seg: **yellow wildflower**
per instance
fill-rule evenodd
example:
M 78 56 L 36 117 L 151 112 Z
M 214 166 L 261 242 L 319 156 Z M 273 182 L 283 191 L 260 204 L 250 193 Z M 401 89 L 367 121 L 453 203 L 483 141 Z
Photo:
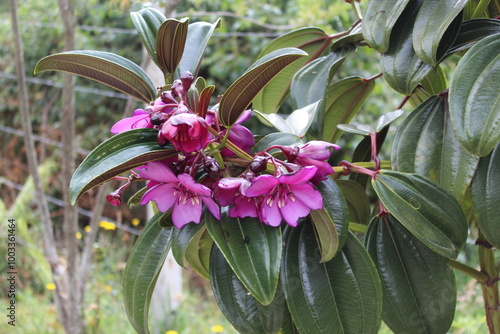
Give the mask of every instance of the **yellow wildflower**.
M 136 218 L 133 218 L 131 222 L 133 226 L 138 226 L 140 224 L 140 220 Z
M 56 289 L 56 285 L 53 283 L 47 283 L 45 286 L 47 287 L 45 288 L 51 291 Z
M 76 238 L 78 239 L 82 239 L 82 234 L 80 232 L 76 232 Z
M 211 332 L 220 333 L 224 331 L 224 330 L 223 326 L 219 325 L 215 325 L 213 326 L 212 326 L 211 330 L 213 331 Z
M 106 230 L 114 230 L 116 229 L 116 225 L 114 223 L 106 221 L 100 221 L 99 224 L 99 226 Z

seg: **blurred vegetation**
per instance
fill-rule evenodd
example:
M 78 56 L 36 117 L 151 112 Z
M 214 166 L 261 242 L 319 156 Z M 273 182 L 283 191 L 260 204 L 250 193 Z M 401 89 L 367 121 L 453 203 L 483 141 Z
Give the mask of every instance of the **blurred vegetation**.
M 232 16 L 223 16 L 222 24 L 210 42 L 200 75 L 217 87 L 216 94 L 220 94 L 253 63 L 262 49 L 273 37 L 299 27 L 316 26 L 331 34 L 348 29 L 355 20 L 350 4 L 341 1 L 313 0 L 272 0 L 256 5 L 254 0 L 228 0 L 220 1 L 189 0 L 180 2 L 175 11 L 195 22 L 201 20 L 213 22 L 221 16 L 209 12 L 230 12 Z M 50 278 L 48 267 L 42 259 L 42 237 L 35 211 L 33 193 L 23 152 L 23 138 L 0 130 L 0 141 L 4 144 L 1 152 L 0 169 L 3 177 L 17 184 L 24 185 L 24 190 L 20 191 L 0 181 L 0 218 L 15 217 L 19 224 L 18 267 L 22 267 L 18 292 L 20 333 L 62 333 L 51 295 L 46 286 Z M 121 288 L 121 272 L 135 237 L 127 232 L 102 229 L 95 245 L 95 252 L 87 294 L 86 313 L 91 333 L 133 333 L 122 305 Z M 88 0 L 77 2 L 77 49 L 91 49 L 117 53 L 139 64 L 142 59 L 142 51 L 139 37 L 131 31 L 134 27 L 128 13 L 141 9 L 145 1 L 123 0 Z M 56 1 L 42 0 L 19 0 L 19 12 L 22 28 L 27 76 L 33 78 L 33 69 L 37 61 L 47 55 L 59 52 L 63 49 L 62 25 Z M 85 149 L 91 149 L 110 136 L 109 128 L 123 116 L 126 100 L 122 97 L 112 97 L 76 91 L 78 145 Z M 222 325 L 225 333 L 236 333 L 220 313 L 208 291 L 188 291 L 184 297 L 179 310 L 157 333 L 175 330 L 181 333 L 210 333 L 212 325 Z M 21 129 L 15 74 L 12 35 L 7 1 L 0 1 L 0 110 L 1 124 L 16 129 Z M 50 85 L 29 82 L 34 132 L 53 140 L 58 141 L 61 127 L 59 98 L 61 74 L 53 72 L 42 72 L 35 79 L 50 80 Z M 452 333 L 486 332 L 479 286 L 461 274 L 457 274 L 459 302 Z M 395 110 L 402 97 L 389 88 L 383 80 L 377 80 L 374 92 L 354 122 L 370 123 L 382 113 Z M 347 60 L 338 76 L 345 77 L 356 75 L 368 77 L 378 74 L 378 54 L 365 47 Z M 46 159 L 40 170 L 44 177 L 49 195 L 60 198 L 57 161 L 62 158 L 57 148 L 37 143 L 38 156 Z M 140 208 L 129 212 L 125 205 L 117 209 L 108 205 L 104 214 L 132 227 L 132 218 L 144 219 L 144 213 Z M 77 77 L 77 86 L 111 92 L 108 87 Z M 338 144 L 351 151 L 361 139 L 346 134 Z M 62 232 L 60 225 L 61 208 L 52 203 L 51 212 L 57 223 L 56 236 Z M 81 239 L 76 238 L 75 242 L 84 243 L 87 218 L 81 217 Z M 250 126 L 255 132 L 262 133 L 262 125 L 252 118 Z M 85 199 L 79 204 L 89 209 L 93 202 Z M 0 255 L 5 258 L 5 242 L 0 245 Z M 477 263 L 477 259 L 464 258 L 462 262 Z M 5 298 L 5 282 L 3 282 L 0 297 Z M 386 150 L 380 155 L 384 160 L 389 158 Z M 0 322 L 0 332 L 4 332 L 5 321 Z M 4 278 L 6 269 L 0 266 L 0 273 Z M 137 104 L 126 112 L 130 115 Z M 390 130 L 388 142 L 393 134 Z M 3 229 L 1 239 L 5 239 Z

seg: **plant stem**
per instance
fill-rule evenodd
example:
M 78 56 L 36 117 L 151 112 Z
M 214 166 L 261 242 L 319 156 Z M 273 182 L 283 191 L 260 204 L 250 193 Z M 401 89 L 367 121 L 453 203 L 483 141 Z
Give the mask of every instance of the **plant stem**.
M 351 222 L 349 222 L 349 229 L 354 232 L 365 233 L 367 229 L 367 226 L 365 225 L 360 224 Z
M 500 333 L 500 305 L 499 282 L 498 283 L 499 273 L 495 265 L 494 248 L 489 248 L 479 245 L 478 249 L 479 257 L 479 261 L 481 272 L 484 273 L 487 278 L 486 282 L 481 285 L 485 306 L 486 320 L 490 333 Z M 478 239 L 480 245 L 485 239 L 480 232 Z
M 477 6 L 471 18 L 471 19 L 475 19 L 480 18 L 482 17 L 485 10 L 489 4 L 490 2 L 490 0 L 481 0 Z
M 457 261 L 453 260 L 449 260 L 448 263 L 449 266 L 455 269 L 476 280 L 480 283 L 483 284 L 487 281 L 487 276 L 483 273 L 471 267 Z
M 362 20 L 362 15 L 361 10 L 359 6 L 359 3 L 355 0 L 351 0 L 351 2 L 350 2 L 355 16 L 357 20 Z

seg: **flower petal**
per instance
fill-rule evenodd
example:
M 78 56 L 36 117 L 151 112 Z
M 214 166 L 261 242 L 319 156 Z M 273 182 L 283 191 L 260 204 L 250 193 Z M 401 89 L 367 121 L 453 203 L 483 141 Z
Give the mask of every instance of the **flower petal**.
M 236 217 L 241 218 L 250 217 L 257 218 L 258 214 L 257 199 L 252 197 L 241 196 L 237 196 L 234 200 L 234 204 L 229 210 L 229 215 L 232 217 Z
M 307 166 L 302 168 L 298 171 L 293 173 L 287 174 L 282 174 L 278 179 L 280 184 L 281 183 L 292 185 L 297 184 L 302 184 L 307 182 L 316 174 L 317 168 L 318 167 L 312 166 Z
M 215 218 L 220 220 L 221 216 L 220 208 L 212 198 L 208 197 L 201 197 L 202 200 L 206 207 L 212 214 Z
M 142 169 L 139 174 L 142 178 L 161 182 L 172 183 L 177 183 L 179 182 L 177 178 L 173 172 L 165 165 L 159 162 L 154 161 L 152 162 L 148 162 L 146 168 Z
M 193 199 L 185 201 L 178 201 L 174 206 L 172 213 L 172 219 L 174 226 L 180 229 L 185 225 L 191 222 L 198 224 L 201 219 L 202 206 L 201 201 Z
M 111 133 L 116 134 L 133 129 L 142 128 L 151 128 L 152 126 L 149 115 L 146 113 L 145 115 L 143 114 L 122 119 L 113 125 L 110 131 Z
M 245 196 L 252 197 L 258 196 L 262 195 L 266 193 L 278 184 L 278 180 L 273 176 L 265 174 L 267 175 L 261 175 L 253 179 L 252 183 L 245 191 Z
M 320 192 L 314 188 L 311 184 L 307 183 L 306 184 L 294 185 L 290 185 L 290 188 L 295 198 L 302 202 L 304 204 L 311 209 L 315 210 L 323 208 L 323 199 Z
M 311 209 L 304 204 L 300 201 L 296 201 L 294 202 L 288 201 L 287 205 L 279 209 L 283 218 L 287 223 L 289 225 L 293 227 L 297 226 L 299 218 L 305 217 L 309 214 Z
M 261 217 L 264 223 L 274 227 L 280 226 L 282 219 L 281 213 L 277 205 L 277 201 L 273 201 L 270 206 L 266 204 L 262 205 L 260 210 L 261 214 Z M 265 203 L 265 198 L 264 201 Z
M 159 211 L 164 212 L 168 211 L 172 206 L 177 198 L 174 194 L 175 188 L 175 184 L 169 183 L 163 183 L 155 186 L 144 193 L 141 199 L 140 205 L 145 205 L 150 201 L 154 201 L 157 205 Z
M 207 187 L 199 183 L 195 182 L 195 181 L 192 176 L 188 174 L 182 173 L 184 174 L 179 174 L 177 177 L 180 183 L 188 189 L 202 196 L 206 196 L 210 197 L 211 195 L 211 190 Z

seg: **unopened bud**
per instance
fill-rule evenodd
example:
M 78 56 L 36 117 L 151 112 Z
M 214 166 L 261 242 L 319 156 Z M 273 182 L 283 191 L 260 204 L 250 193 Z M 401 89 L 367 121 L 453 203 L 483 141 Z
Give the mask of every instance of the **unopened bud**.
M 204 168 L 205 172 L 207 172 L 209 176 L 216 179 L 220 177 L 220 171 L 221 173 L 220 167 L 218 163 L 214 158 L 210 157 L 206 157 L 204 163 Z
M 174 96 L 173 96 L 171 91 L 163 91 L 160 96 L 162 102 L 166 104 L 177 103 L 175 100 Z
M 158 112 L 156 112 L 150 116 L 151 122 L 154 125 L 160 125 L 164 123 L 167 119 L 168 115 L 164 113 Z
M 176 97 L 180 97 L 183 95 L 184 91 L 183 85 L 181 81 L 181 80 L 176 79 L 178 80 L 174 80 L 171 89 L 172 96 Z
M 119 189 L 114 191 L 107 195 L 106 198 L 109 203 L 114 206 L 120 206 L 121 204 L 121 188 Z
M 255 156 L 252 162 L 249 166 L 249 170 L 254 173 L 259 173 L 263 171 L 267 168 L 267 158 L 262 156 Z
M 194 80 L 194 78 L 191 72 L 187 71 L 181 75 L 180 80 L 181 80 L 184 92 L 187 92 L 190 88 Z

